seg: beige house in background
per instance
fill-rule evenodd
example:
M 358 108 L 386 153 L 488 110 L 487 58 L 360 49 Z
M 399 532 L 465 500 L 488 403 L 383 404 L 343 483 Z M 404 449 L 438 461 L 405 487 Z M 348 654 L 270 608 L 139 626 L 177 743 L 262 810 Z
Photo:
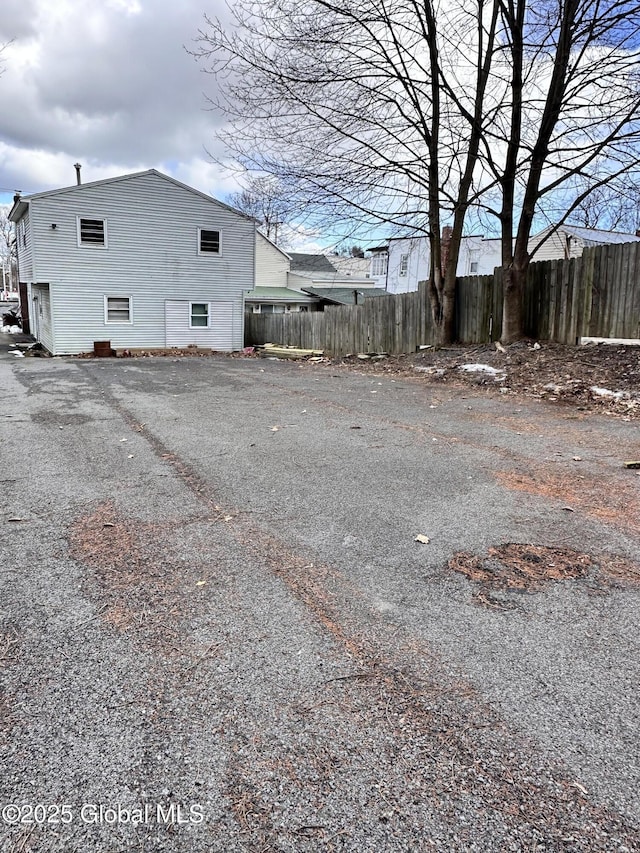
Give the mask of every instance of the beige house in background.
M 255 288 L 245 295 L 245 310 L 254 313 L 294 313 L 321 310 L 326 302 L 358 301 L 353 292 L 373 291 L 375 283 L 363 275 L 355 275 L 356 267 L 351 272 L 336 268 L 329 256 L 317 254 L 286 252 L 258 230 L 256 236 L 256 249 Z
M 548 227 L 532 237 L 529 242 L 529 250 L 532 262 L 580 257 L 585 247 L 612 244 L 621 244 L 640 241 L 640 237 L 635 234 L 620 232 L 614 232 L 571 225 L 567 224 L 560 227 L 552 234 L 553 226 Z M 540 249 L 535 248 L 542 242 Z

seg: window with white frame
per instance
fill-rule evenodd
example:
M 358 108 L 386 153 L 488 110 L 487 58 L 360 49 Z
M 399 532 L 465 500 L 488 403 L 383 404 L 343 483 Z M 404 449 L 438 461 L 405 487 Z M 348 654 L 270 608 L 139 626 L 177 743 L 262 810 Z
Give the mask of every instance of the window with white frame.
M 77 217 L 77 233 L 78 245 L 82 247 L 92 247 L 107 248 L 107 223 L 105 219 Z
M 105 323 L 112 324 L 132 324 L 132 298 L 129 296 L 104 296 L 105 306 Z
M 409 259 L 409 254 L 403 254 L 400 256 L 399 273 L 400 276 L 406 276 L 408 271 Z
M 470 273 L 471 275 L 475 275 L 478 273 L 479 265 L 478 261 L 471 261 L 470 264 Z
M 221 234 L 219 230 L 214 230 L 199 228 L 198 231 L 198 252 L 201 254 L 208 254 L 221 255 Z
M 208 328 L 210 324 L 210 304 L 208 303 L 190 302 L 190 328 Z
M 387 270 L 388 257 L 388 253 L 377 253 L 372 256 L 371 263 L 371 273 L 372 277 L 382 276 L 386 274 Z

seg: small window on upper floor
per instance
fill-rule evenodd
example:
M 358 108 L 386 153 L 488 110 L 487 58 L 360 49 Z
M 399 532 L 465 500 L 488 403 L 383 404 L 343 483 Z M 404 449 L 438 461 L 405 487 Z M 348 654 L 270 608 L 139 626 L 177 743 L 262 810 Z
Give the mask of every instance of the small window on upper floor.
M 107 248 L 107 224 L 105 219 L 94 219 L 78 217 L 77 221 L 78 237 L 78 245 L 82 247 L 94 247 Z
M 198 231 L 198 250 L 200 254 L 210 254 L 221 255 L 221 235 L 219 230 L 212 230 L 200 228 Z

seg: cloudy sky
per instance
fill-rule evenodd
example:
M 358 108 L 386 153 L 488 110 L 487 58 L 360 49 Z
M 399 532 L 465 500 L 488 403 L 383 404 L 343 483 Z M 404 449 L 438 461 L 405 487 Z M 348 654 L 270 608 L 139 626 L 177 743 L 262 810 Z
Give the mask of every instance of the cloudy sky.
M 74 163 L 81 163 L 84 182 L 154 167 L 220 199 L 236 187 L 231 176 L 224 177 L 205 150 L 215 151 L 214 133 L 219 117 L 208 109 L 205 94 L 213 95 L 215 82 L 186 51 L 204 24 L 203 13 L 218 17 L 226 12 L 223 0 L 59 0 L 0 0 L 0 44 L 9 43 L 2 54 L 4 72 L 0 78 L 0 203 L 10 202 L 15 189 L 28 193 L 75 183 Z

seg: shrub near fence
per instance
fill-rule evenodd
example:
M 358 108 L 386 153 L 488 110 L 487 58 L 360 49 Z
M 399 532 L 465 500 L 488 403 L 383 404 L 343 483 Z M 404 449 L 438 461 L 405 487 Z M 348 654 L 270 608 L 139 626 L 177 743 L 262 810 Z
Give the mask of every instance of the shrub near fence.
M 523 306 L 525 335 L 533 338 L 575 345 L 581 336 L 640 338 L 640 242 L 586 248 L 581 258 L 540 262 L 529 266 Z M 329 306 L 322 312 L 260 315 L 245 314 L 245 345 L 258 345 L 269 342 L 321 350 L 335 356 L 363 352 L 412 353 L 420 346 L 436 343 L 426 284 L 421 283 L 417 292 L 370 298 L 356 306 Z M 502 323 L 502 271 L 499 267 L 492 276 L 474 276 L 459 278 L 456 283 L 456 339 L 462 343 L 487 343 L 500 339 Z

